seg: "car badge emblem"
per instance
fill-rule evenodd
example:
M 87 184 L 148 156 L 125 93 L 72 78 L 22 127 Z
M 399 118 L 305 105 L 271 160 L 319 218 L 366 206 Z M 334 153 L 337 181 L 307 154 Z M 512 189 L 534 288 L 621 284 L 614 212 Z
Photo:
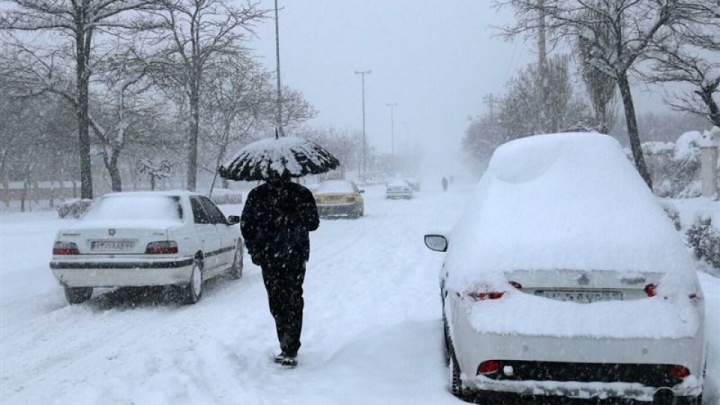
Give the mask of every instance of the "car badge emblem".
M 590 282 L 590 278 L 585 274 L 583 274 L 576 279 L 579 285 L 583 285 L 584 286 L 589 284 Z
M 114 236 L 116 231 L 114 230 L 116 229 L 109 229 L 108 232 L 110 236 Z

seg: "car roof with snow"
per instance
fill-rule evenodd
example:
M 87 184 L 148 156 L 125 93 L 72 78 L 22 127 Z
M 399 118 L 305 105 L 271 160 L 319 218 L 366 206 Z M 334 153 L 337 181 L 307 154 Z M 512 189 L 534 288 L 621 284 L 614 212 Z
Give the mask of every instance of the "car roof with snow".
M 464 214 L 451 234 L 446 263 L 452 267 L 457 277 L 466 278 L 481 272 L 560 269 L 665 272 L 695 270 L 694 263 L 680 236 L 655 197 L 626 157 L 620 144 L 610 136 L 590 133 L 565 133 L 533 136 L 505 143 L 496 150 Z
M 196 192 L 189 191 L 180 189 L 174 190 L 167 190 L 145 191 L 131 191 L 113 192 L 103 195 L 103 197 L 126 196 L 186 196 L 195 195 L 200 196 L 204 194 Z
M 348 180 L 326 180 L 321 182 L 315 190 L 315 194 L 319 194 L 344 193 L 354 193 L 353 183 Z
M 388 186 L 399 186 L 406 187 L 410 185 L 408 181 L 403 179 L 394 179 L 387 183 Z

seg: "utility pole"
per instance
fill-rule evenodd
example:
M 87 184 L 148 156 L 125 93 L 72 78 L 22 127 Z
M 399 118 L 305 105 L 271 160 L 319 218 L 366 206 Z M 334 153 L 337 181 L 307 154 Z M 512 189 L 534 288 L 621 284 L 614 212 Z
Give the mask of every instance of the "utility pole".
M 391 117 L 391 157 L 394 161 L 394 108 L 399 105 L 397 104 L 399 103 L 387 103 L 386 105 L 390 107 Z
M 497 101 L 500 101 L 492 94 L 488 94 L 483 97 L 483 99 L 485 103 L 489 108 L 489 115 L 491 120 L 495 119 L 494 118 L 494 106 Z
M 275 24 L 276 46 L 276 65 L 277 87 L 277 108 L 276 125 L 278 129 L 280 136 L 284 136 L 284 132 L 282 128 L 282 100 L 281 85 L 280 56 L 279 33 L 278 5 L 278 0 L 275 0 L 275 11 L 274 9 L 275 17 Z
M 362 79 L 362 128 L 363 126 L 362 134 L 363 132 L 362 141 L 362 171 L 361 178 L 363 181 L 366 174 L 366 137 L 365 114 L 365 75 L 371 73 L 371 70 L 367 70 L 365 71 L 355 71 L 355 74 L 360 74 Z
M 538 0 L 538 70 L 540 83 L 543 90 L 543 94 L 547 94 L 548 79 L 547 64 L 546 33 L 545 0 Z M 543 133 L 551 130 L 548 125 L 548 116 L 549 108 L 547 99 L 543 98 L 541 105 L 541 121 L 539 131 Z

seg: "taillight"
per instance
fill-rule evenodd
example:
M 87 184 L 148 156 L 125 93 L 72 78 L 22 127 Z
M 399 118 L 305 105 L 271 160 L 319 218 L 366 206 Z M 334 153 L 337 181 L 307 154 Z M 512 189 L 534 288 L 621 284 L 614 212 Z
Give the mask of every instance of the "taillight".
M 513 286 L 515 288 L 519 290 L 523 289 L 522 288 L 522 285 L 519 283 L 515 281 L 509 281 L 509 284 Z
M 477 374 L 481 374 L 484 375 L 496 373 L 501 369 L 501 365 L 500 361 L 494 360 L 488 360 L 480 363 L 477 369 Z
M 691 374 L 689 369 L 688 368 L 681 365 L 669 365 L 667 369 L 668 374 L 673 377 L 681 379 L 683 379 L 687 377 Z
M 72 242 L 55 242 L 53 248 L 53 255 L 79 255 L 80 253 L 76 244 Z
M 477 301 L 480 300 L 486 300 L 490 299 L 492 300 L 501 298 L 504 294 L 504 292 L 500 291 L 493 291 L 491 292 L 474 292 L 468 293 L 468 295 Z
M 178 253 L 178 247 L 176 241 L 159 241 L 155 242 L 149 242 L 146 248 L 145 254 L 173 254 Z
M 657 286 L 654 284 L 647 284 L 644 288 L 644 290 L 648 297 L 652 297 L 656 295 L 657 294 L 656 290 Z

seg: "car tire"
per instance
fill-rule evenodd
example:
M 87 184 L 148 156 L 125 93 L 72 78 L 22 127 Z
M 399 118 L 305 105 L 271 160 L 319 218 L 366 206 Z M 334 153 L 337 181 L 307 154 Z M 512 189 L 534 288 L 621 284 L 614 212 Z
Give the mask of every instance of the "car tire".
M 448 333 L 446 341 L 447 345 L 447 350 L 449 359 L 450 375 L 450 393 L 460 399 L 464 399 L 466 395 L 461 376 L 461 371 L 454 351 L 454 347 Z
M 464 399 L 466 394 L 463 385 L 460 368 L 457 360 L 454 354 L 451 343 L 450 364 L 451 373 L 450 386 L 450 390 L 453 395 L 460 399 Z
M 194 304 L 201 300 L 203 288 L 203 268 L 202 261 L 196 258 L 193 264 L 191 275 L 188 285 L 184 287 L 183 302 L 186 304 Z
M 232 264 L 228 272 L 228 275 L 231 279 L 236 280 L 241 279 L 243 275 L 243 247 L 242 242 L 238 242 L 235 251 Z
M 444 341 L 444 352 L 445 366 L 449 368 L 451 361 L 451 345 L 448 326 L 446 317 L 443 314 L 443 319 Z
M 66 299 L 69 304 L 79 304 L 84 302 L 88 300 L 91 296 L 93 292 L 93 287 L 65 287 L 64 291 Z

